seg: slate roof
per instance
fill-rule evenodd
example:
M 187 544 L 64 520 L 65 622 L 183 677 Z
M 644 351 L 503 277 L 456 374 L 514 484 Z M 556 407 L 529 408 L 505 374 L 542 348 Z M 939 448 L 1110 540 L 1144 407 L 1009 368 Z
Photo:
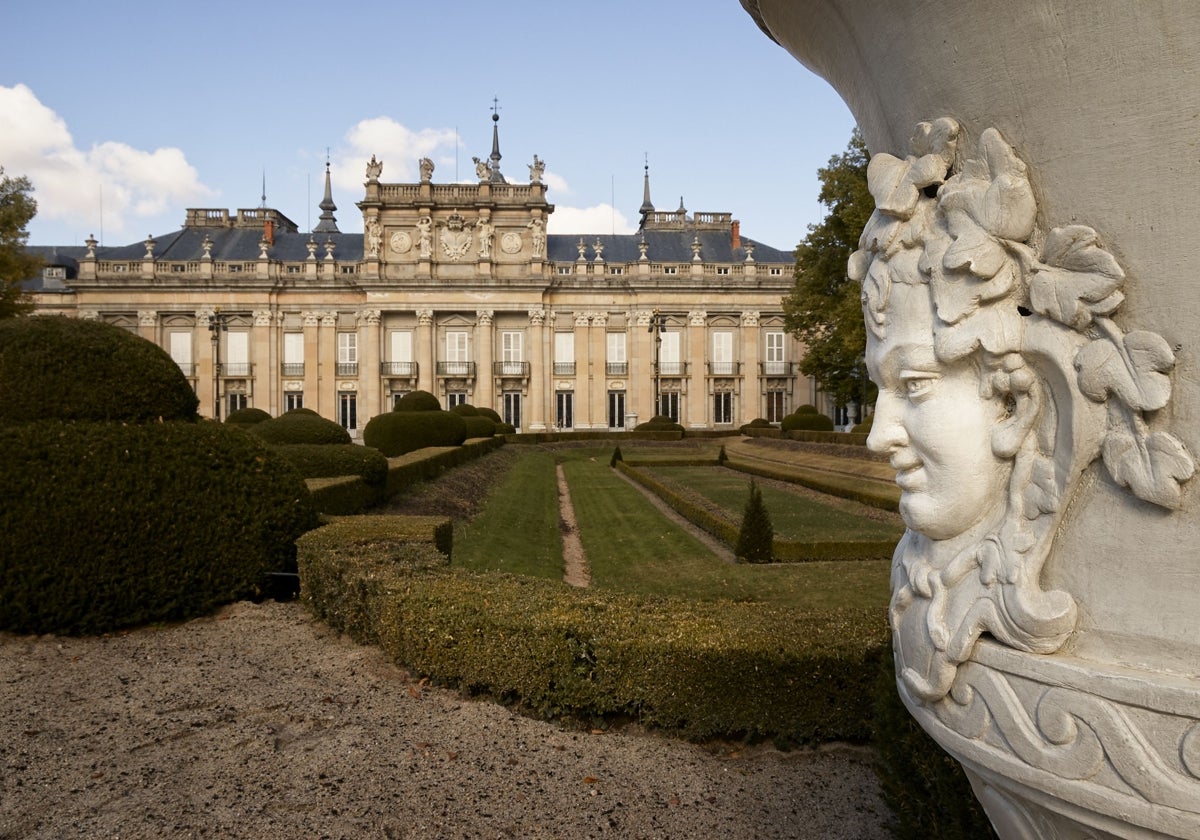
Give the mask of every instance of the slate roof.
M 551 234 L 547 235 L 547 257 L 549 261 L 570 262 L 579 258 L 578 243 L 581 237 L 586 245 L 585 258 L 592 261 L 595 255 L 593 245 L 598 239 L 603 245 L 602 257 L 606 262 L 625 263 L 638 261 L 640 254 L 638 245 L 643 236 L 647 244 L 647 259 L 652 262 L 690 263 L 693 259 L 692 242 L 698 235 L 701 245 L 700 257 L 705 262 L 728 263 L 744 262 L 746 255 L 745 242 L 754 243 L 754 262 L 773 263 L 794 263 L 793 253 L 779 250 L 744 236 L 740 236 L 741 246 L 733 249 L 729 230 L 690 230 L 647 230 L 642 233 L 609 235 Z

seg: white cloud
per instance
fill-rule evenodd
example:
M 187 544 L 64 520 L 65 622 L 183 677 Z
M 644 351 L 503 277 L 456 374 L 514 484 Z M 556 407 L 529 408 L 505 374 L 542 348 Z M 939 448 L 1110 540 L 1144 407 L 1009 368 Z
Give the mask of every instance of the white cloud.
M 418 177 L 418 160 L 423 157 L 430 157 L 436 164 L 434 181 L 445 182 L 451 180 L 453 172 L 445 169 L 453 165 L 456 134 L 453 129 L 423 129 L 414 131 L 387 117 L 378 117 L 360 121 L 348 130 L 345 136 L 345 147 L 338 150 L 334 167 L 331 171 L 331 180 L 339 189 L 361 191 L 367 163 L 373 155 L 385 165 L 380 180 L 387 183 L 415 182 Z
M 601 234 L 611 232 L 619 234 L 627 234 L 635 232 L 636 226 L 619 211 L 615 211 L 611 204 L 604 203 L 584 208 L 567 207 L 558 205 L 548 219 L 547 232 L 557 234 Z
M 543 176 L 543 180 L 546 186 L 547 190 L 560 194 L 570 194 L 571 190 L 566 180 L 562 177 L 551 171 L 546 171 Z
M 102 194 L 105 231 L 118 236 L 131 231 L 135 223 L 159 214 L 171 207 L 185 205 L 215 194 L 199 180 L 198 172 L 188 163 L 181 149 L 170 147 L 147 151 L 116 141 L 100 143 L 87 150 L 77 148 L 64 120 L 40 101 L 29 87 L 19 84 L 13 87 L 0 86 L 0 162 L 9 176 L 26 175 L 32 183 L 40 217 L 59 220 L 86 230 L 99 228 L 99 205 Z

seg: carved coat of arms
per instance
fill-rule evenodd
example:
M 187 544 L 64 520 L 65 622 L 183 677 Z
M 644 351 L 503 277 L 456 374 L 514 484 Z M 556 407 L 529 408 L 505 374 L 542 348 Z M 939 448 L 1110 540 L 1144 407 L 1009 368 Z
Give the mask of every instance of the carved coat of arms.
M 467 255 L 472 243 L 472 235 L 465 227 L 465 221 L 463 217 L 456 213 L 450 216 L 441 232 L 440 241 L 442 250 L 446 257 L 455 263 Z

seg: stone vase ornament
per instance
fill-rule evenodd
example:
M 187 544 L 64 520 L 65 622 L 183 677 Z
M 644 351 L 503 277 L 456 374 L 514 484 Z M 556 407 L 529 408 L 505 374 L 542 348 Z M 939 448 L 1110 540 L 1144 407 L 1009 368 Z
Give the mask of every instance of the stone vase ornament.
M 1200 334 L 1200 305 L 1193 278 L 1200 242 L 1192 231 L 1200 210 L 1200 50 L 1200 11 L 1186 3 L 954 2 L 947 0 L 741 0 L 766 33 L 835 87 L 848 103 L 873 154 L 867 177 L 877 207 L 847 268 L 862 287 L 868 369 L 881 390 L 868 446 L 892 459 L 907 530 L 893 557 L 891 617 L 900 696 L 922 726 L 961 762 L 1001 838 L 1200 838 L 1200 512 L 1193 454 L 1200 451 L 1195 335 Z

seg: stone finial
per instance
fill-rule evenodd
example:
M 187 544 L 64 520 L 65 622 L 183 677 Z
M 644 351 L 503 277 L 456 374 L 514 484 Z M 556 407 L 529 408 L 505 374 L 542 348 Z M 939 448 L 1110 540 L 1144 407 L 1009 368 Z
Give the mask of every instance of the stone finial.
M 581 236 L 577 244 L 578 256 L 578 261 L 582 262 L 587 260 L 585 255 L 587 247 L 586 243 Z
M 604 244 L 598 237 L 593 244 L 594 258 L 595 262 L 603 262 L 603 256 Z
M 318 246 L 318 245 L 311 235 L 305 246 L 308 253 L 307 260 L 315 260 L 317 256 L 315 256 Z
M 143 243 L 145 247 L 145 259 L 150 260 L 154 259 L 154 252 L 156 244 L 156 240 L 149 234 L 147 238 Z
M 701 262 L 701 243 L 697 234 L 694 238 L 691 244 L 691 248 L 693 255 L 693 262 Z
M 209 235 L 205 233 L 205 236 L 201 243 L 203 254 L 202 259 L 207 260 L 212 260 L 211 253 L 214 243 Z
M 268 250 L 270 246 L 270 242 L 265 235 L 258 241 L 258 246 L 260 251 L 259 258 L 260 260 L 268 258 Z
M 90 234 L 88 238 L 84 241 L 87 248 L 86 258 L 93 259 L 96 257 L 95 250 L 98 244 L 98 242 L 93 235 Z
M 647 251 L 648 253 L 648 245 L 643 236 L 638 243 L 639 261 L 648 261 Z
M 749 263 L 754 263 L 755 261 L 753 256 L 755 248 L 754 243 L 747 241 L 744 246 L 746 254 L 744 262 Z
M 326 255 L 324 260 L 330 261 L 334 260 L 335 242 L 330 238 L 325 241 L 323 245 Z

